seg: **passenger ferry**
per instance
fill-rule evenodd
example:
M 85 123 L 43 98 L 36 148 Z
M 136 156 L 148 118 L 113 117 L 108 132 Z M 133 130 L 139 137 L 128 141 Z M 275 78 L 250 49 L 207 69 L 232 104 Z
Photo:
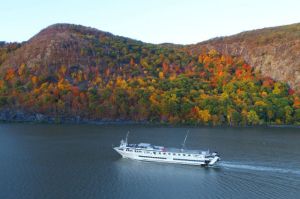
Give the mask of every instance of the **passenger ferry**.
M 216 164 L 220 159 L 219 154 L 218 156 L 217 152 L 210 153 L 209 150 L 205 151 L 201 150 L 188 150 L 184 148 L 188 133 L 185 138 L 181 149 L 175 148 L 167 148 L 163 146 L 157 146 L 147 143 L 131 144 L 127 144 L 129 131 L 125 140 L 121 140 L 120 146 L 114 148 L 114 150 L 118 152 L 123 158 L 126 158 L 147 161 L 162 162 L 169 163 L 184 164 L 188 165 L 211 166 Z

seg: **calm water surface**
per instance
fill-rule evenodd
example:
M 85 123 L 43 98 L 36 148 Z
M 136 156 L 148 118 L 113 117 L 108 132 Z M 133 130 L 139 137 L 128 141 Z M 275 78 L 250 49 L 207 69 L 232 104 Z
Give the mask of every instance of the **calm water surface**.
M 112 144 L 117 145 L 126 134 L 127 130 L 131 131 L 129 139 L 130 143 L 146 142 L 173 147 L 180 147 L 187 129 L 183 128 L 146 127 L 133 125 L 109 126 L 85 125 L 58 125 L 24 124 L 0 124 L 0 199 L 37 199 L 68 198 L 72 199 L 135 198 L 272 198 L 299 198 L 300 192 L 300 128 L 191 128 L 186 144 L 190 148 L 211 149 L 220 153 L 222 160 L 219 165 L 213 168 L 206 168 L 159 163 L 144 162 L 122 159 L 117 153 L 112 150 Z

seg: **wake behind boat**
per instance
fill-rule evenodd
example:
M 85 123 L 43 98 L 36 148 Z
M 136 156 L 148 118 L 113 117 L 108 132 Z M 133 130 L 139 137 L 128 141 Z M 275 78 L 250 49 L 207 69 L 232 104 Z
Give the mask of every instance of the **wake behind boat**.
M 147 161 L 162 162 L 171 163 L 191 165 L 211 166 L 217 163 L 221 159 L 216 152 L 210 153 L 209 150 L 205 151 L 201 150 L 192 150 L 184 149 L 185 142 L 188 134 L 186 136 L 183 143 L 183 147 L 181 149 L 175 148 L 167 148 L 163 146 L 157 146 L 147 143 L 132 144 L 128 144 L 128 136 L 129 132 L 128 132 L 125 140 L 121 140 L 120 146 L 114 148 L 114 150 L 118 152 L 123 158 L 126 158 Z

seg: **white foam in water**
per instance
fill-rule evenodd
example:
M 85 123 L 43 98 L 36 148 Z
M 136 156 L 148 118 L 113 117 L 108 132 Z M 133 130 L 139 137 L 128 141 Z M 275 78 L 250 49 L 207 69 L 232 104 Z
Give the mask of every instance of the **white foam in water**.
M 296 170 L 280 168 L 276 167 L 261 166 L 257 165 L 259 166 L 254 165 L 242 164 L 231 162 L 223 162 L 219 164 L 220 167 L 227 168 L 231 168 L 240 169 L 256 171 L 266 171 L 271 172 L 284 173 L 288 173 L 300 175 L 300 170 Z

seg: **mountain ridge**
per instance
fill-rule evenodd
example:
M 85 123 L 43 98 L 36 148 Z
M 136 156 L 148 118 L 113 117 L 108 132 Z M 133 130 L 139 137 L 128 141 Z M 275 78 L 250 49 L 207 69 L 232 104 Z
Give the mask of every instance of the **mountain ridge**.
M 93 28 L 84 26 L 64 23 L 57 23 L 47 27 L 31 38 L 20 48 L 9 54 L 8 59 L 4 60 L 3 66 L 14 65 L 18 66 L 24 63 L 28 65 L 37 64 L 57 64 L 75 65 L 80 63 L 80 53 L 70 55 L 64 51 L 63 47 L 57 47 L 62 50 L 53 53 L 60 54 L 68 59 L 62 59 L 60 63 L 53 63 L 48 60 L 56 60 L 56 55 L 50 56 L 51 49 L 60 42 L 66 42 L 65 47 L 70 47 L 75 46 L 75 51 L 80 51 L 79 47 L 77 43 L 84 47 L 87 47 L 87 42 L 81 42 L 80 38 L 76 37 L 75 33 L 81 33 L 100 36 L 114 37 L 129 40 L 147 45 L 155 45 L 159 47 L 174 48 L 186 48 L 193 52 L 200 53 L 203 48 L 209 49 L 215 49 L 222 54 L 227 54 L 233 56 L 240 56 L 258 71 L 265 75 L 277 80 L 286 82 L 296 91 L 300 90 L 300 23 L 282 26 L 245 31 L 231 36 L 219 37 L 200 42 L 196 44 L 185 45 L 181 45 L 169 43 L 155 44 L 147 43 L 125 37 L 119 36 Z M 36 50 L 40 50 L 44 52 L 37 55 Z M 93 56 L 84 55 L 89 59 L 93 59 Z M 81 64 L 91 64 L 89 61 L 85 62 Z M 44 42 L 48 43 L 49 46 L 44 46 Z M 40 63 L 42 56 L 45 61 Z M 57 37 L 56 43 L 52 38 Z M 47 60 L 47 55 L 51 57 Z M 48 48 L 48 55 L 46 50 Z M 49 39 L 51 40 L 49 45 Z M 33 47 L 35 50 L 31 50 Z

